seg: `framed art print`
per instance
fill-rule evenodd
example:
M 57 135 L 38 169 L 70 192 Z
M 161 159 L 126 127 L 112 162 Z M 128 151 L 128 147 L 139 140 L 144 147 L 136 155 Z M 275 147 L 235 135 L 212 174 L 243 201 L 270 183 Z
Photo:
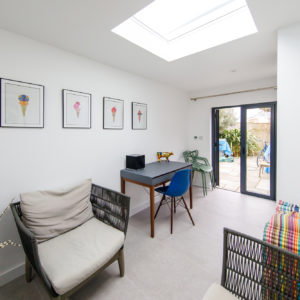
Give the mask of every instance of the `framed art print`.
M 137 130 L 143 130 L 147 129 L 147 104 L 132 102 L 132 129 Z
M 87 129 L 91 128 L 91 94 L 73 91 L 64 89 L 62 92 L 63 102 L 63 128 L 87 128 Z
M 6 79 L 1 79 L 1 126 L 4 127 L 33 128 L 44 128 L 44 86 L 36 84 L 29 83 Z
M 123 129 L 124 117 L 124 101 L 119 99 L 104 97 L 103 100 L 103 128 L 106 129 Z

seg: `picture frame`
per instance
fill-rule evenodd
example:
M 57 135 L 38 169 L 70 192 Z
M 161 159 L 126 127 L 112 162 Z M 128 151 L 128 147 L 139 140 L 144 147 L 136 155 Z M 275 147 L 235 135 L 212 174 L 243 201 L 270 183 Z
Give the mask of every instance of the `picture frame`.
M 119 130 L 123 129 L 124 123 L 124 101 L 119 99 L 107 97 L 103 97 L 103 129 L 114 129 Z
M 86 129 L 91 129 L 91 102 L 92 94 L 86 93 L 70 90 L 64 89 L 62 91 L 62 103 L 63 111 L 62 109 L 63 121 L 63 128 Z
M 146 130 L 147 128 L 147 104 L 144 103 L 132 102 L 132 129 L 135 130 Z
M 20 128 L 44 128 L 44 86 L 42 85 L 25 82 L 15 80 L 0 78 L 0 89 L 0 125 L 1 127 Z

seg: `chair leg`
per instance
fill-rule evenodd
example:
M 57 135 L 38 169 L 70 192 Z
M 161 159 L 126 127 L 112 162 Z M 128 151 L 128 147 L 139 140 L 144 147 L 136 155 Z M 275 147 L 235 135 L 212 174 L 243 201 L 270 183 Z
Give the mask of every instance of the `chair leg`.
M 205 197 L 205 190 L 204 183 L 204 179 L 203 172 L 201 172 L 202 182 L 203 194 Z
M 32 267 L 30 262 L 28 258 L 27 257 L 26 255 L 25 258 L 25 275 L 26 281 L 27 283 L 31 282 L 32 278 Z
M 195 226 L 195 224 L 189 210 L 187 205 L 183 197 L 182 198 L 183 202 L 187 211 L 193 225 Z
M 172 196 L 171 201 L 171 235 L 173 232 L 173 216 L 174 206 L 173 208 L 174 203 L 174 199 Z
M 210 178 L 212 190 L 215 188 L 214 180 L 213 176 L 213 172 L 208 173 L 210 174 Z
M 164 194 L 160 202 L 154 217 L 154 220 L 156 218 L 161 206 L 162 206 L 162 204 L 165 199 L 165 195 Z
M 206 178 L 206 173 L 205 172 L 201 172 L 202 176 L 203 193 L 205 197 L 207 194 Z
M 203 178 L 204 182 L 205 194 L 206 195 L 207 195 L 207 191 L 206 178 L 206 173 L 203 173 L 203 176 L 204 180 Z
M 176 199 L 174 197 L 174 214 L 176 214 Z
M 125 268 L 124 259 L 124 251 L 125 250 L 121 249 L 119 255 L 118 261 L 120 273 L 120 277 L 123 277 L 124 275 Z

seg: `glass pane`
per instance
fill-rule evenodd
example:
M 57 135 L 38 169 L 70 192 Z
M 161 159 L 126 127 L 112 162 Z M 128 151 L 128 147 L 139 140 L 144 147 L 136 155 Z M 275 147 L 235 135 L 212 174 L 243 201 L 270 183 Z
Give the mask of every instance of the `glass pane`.
M 247 132 L 246 141 L 247 145 L 246 178 L 246 189 L 247 191 L 270 196 L 270 162 L 271 146 L 270 142 L 271 124 L 271 107 L 265 107 L 263 108 L 259 108 L 247 109 Z
M 241 110 L 239 106 L 234 108 L 227 108 L 219 110 L 219 173 L 219 187 L 228 190 L 233 191 L 240 192 L 240 116 Z

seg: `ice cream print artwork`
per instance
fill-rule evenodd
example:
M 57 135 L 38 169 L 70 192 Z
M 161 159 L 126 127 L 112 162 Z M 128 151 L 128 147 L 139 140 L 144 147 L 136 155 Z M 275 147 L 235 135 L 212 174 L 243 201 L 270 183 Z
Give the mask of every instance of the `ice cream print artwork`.
M 138 117 L 139 124 L 141 122 L 141 118 L 143 114 L 140 109 L 137 113 Z
M 117 110 L 115 106 L 111 109 L 112 112 L 113 122 L 115 122 L 115 118 Z
M 147 104 L 142 103 L 132 102 L 132 129 L 136 130 L 141 129 L 139 130 L 143 130 L 147 129 Z
M 78 101 L 76 101 L 73 107 L 74 107 L 74 109 L 76 113 L 77 118 L 79 118 L 80 114 L 80 102 Z
M 108 97 L 104 97 L 103 100 L 103 128 L 106 129 L 123 129 L 124 108 L 124 101 L 122 100 Z
M 64 89 L 62 94 L 63 96 L 63 128 L 91 128 L 91 94 L 73 91 Z
M 29 103 L 29 98 L 28 96 L 23 94 L 24 95 L 19 95 L 18 100 L 19 100 L 19 104 L 21 105 L 22 114 L 24 118 L 25 116 L 27 107 Z
M 44 125 L 44 86 L 40 85 L 6 79 L 1 79 L 1 127 L 38 128 L 42 128 Z

